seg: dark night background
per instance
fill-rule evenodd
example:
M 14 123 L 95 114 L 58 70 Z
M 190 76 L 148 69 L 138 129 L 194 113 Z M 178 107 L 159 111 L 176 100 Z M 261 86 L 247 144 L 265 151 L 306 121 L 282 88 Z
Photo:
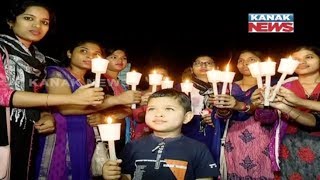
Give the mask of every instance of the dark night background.
M 72 38 L 87 37 L 99 40 L 108 48 L 113 47 L 122 47 L 127 49 L 129 61 L 140 71 L 151 68 L 144 66 L 162 64 L 168 67 L 170 74 L 177 76 L 194 60 L 195 56 L 202 54 L 213 55 L 220 65 L 226 64 L 231 55 L 235 64 L 235 51 L 247 48 L 253 48 L 261 51 L 271 56 L 273 60 L 278 60 L 285 55 L 290 48 L 298 44 L 319 45 L 320 36 L 318 35 L 320 28 L 317 24 L 319 20 L 319 9 L 312 3 L 301 0 L 269 1 L 256 0 L 252 1 L 219 1 L 206 2 L 198 1 L 178 2 L 152 1 L 148 2 L 136 1 L 115 1 L 91 0 L 83 2 L 75 1 L 47 0 L 48 4 L 55 10 L 57 18 L 56 32 L 46 37 L 38 46 L 43 52 L 58 59 L 64 47 Z M 294 13 L 295 33 L 262 33 L 248 34 L 248 13 Z M 2 0 L 1 11 L 1 16 L 6 8 Z

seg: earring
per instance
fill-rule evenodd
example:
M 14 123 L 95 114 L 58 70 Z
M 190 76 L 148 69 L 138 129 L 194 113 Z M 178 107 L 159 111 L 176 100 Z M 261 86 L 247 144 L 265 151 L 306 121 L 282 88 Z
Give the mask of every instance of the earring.
M 9 29 L 12 29 L 13 27 L 14 26 L 10 24 L 9 27 Z

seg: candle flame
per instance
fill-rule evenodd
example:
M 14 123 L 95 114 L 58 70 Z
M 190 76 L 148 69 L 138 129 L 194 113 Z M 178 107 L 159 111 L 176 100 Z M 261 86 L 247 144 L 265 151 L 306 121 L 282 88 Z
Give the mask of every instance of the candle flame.
M 291 60 L 293 59 L 291 55 L 289 55 L 288 59 L 292 59 Z
M 269 56 L 267 59 L 267 62 L 271 62 L 272 60 Z
M 229 72 L 229 61 L 228 64 L 226 66 L 226 71 Z
M 130 71 L 133 72 L 137 72 L 134 70 Z
M 112 123 L 112 118 L 110 117 L 107 118 L 107 123 L 110 124 Z
M 185 83 L 189 83 L 189 79 L 187 79 L 186 78 Z
M 229 65 L 231 61 L 231 57 L 232 58 L 231 56 L 226 66 L 226 71 L 229 72 L 229 66 L 231 65 Z
M 153 74 L 157 74 L 157 71 L 155 70 L 153 70 Z
M 92 58 L 91 60 L 101 60 L 102 59 L 98 54 L 97 56 Z
M 169 81 L 169 77 L 167 77 L 166 76 L 165 81 Z

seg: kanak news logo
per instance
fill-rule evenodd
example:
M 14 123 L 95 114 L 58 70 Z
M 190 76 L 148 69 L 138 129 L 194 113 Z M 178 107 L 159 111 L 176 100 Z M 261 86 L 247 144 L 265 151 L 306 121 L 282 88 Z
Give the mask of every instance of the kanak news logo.
M 271 13 L 262 14 L 264 13 L 258 14 L 249 13 L 248 16 L 248 32 L 251 33 L 293 33 L 294 31 L 294 14 L 292 13 L 270 14 Z

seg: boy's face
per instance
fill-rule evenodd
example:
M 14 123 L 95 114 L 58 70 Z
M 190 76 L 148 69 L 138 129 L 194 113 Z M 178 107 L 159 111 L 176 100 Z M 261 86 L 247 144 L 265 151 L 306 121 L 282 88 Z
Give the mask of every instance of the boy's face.
M 161 135 L 167 137 L 174 137 L 175 135 L 179 135 L 181 132 L 181 127 L 183 123 L 187 123 L 191 120 L 193 116 L 192 112 L 189 112 L 185 113 L 184 109 L 180 104 L 177 99 L 175 99 L 171 97 L 156 97 L 158 98 L 153 98 L 149 101 L 147 109 L 146 114 L 145 120 L 147 125 L 154 130 L 154 133 L 156 133 L 161 136 Z

